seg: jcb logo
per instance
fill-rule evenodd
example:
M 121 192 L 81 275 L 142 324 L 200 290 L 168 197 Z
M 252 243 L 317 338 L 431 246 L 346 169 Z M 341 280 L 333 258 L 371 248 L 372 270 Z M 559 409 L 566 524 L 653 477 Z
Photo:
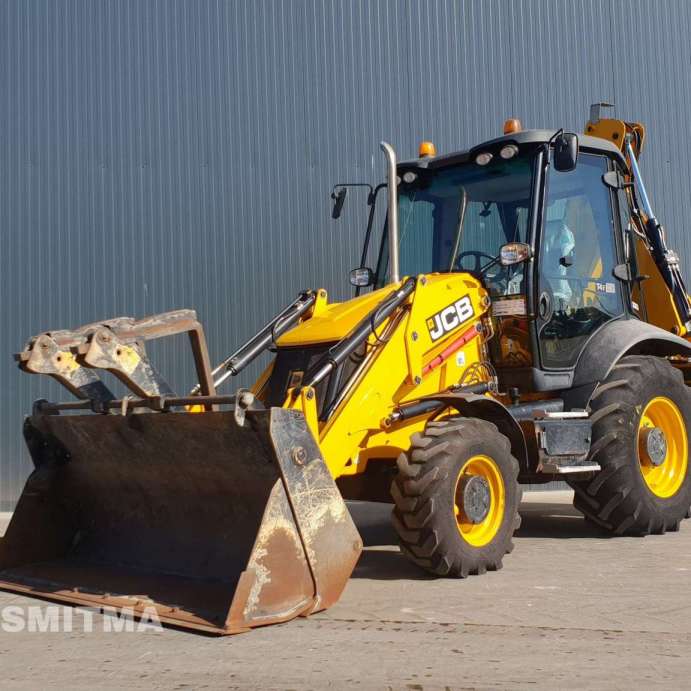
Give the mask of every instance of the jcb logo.
M 474 316 L 474 310 L 470 298 L 466 295 L 438 312 L 426 320 L 431 339 L 435 341 L 443 336 Z

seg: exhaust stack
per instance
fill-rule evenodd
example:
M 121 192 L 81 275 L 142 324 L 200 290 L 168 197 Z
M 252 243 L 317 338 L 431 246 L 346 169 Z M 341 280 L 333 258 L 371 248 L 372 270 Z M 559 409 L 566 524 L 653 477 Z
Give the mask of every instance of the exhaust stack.
M 380 146 L 386 157 L 387 161 L 388 203 L 388 234 L 389 256 L 389 273 L 391 282 L 396 284 L 400 280 L 399 257 L 399 245 L 397 199 L 397 172 L 396 153 L 392 146 L 386 142 L 382 141 Z

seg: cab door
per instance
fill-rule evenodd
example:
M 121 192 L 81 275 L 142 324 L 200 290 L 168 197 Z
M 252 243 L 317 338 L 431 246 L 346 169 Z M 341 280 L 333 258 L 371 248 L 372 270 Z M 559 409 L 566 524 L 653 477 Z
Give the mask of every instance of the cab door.
M 538 342 L 542 369 L 570 369 L 575 365 L 586 341 L 605 323 L 624 314 L 620 282 L 612 275 L 617 260 L 611 192 L 601 178 L 608 169 L 607 158 L 598 155 L 581 153 L 576 168 L 568 172 L 549 170 L 538 266 Z

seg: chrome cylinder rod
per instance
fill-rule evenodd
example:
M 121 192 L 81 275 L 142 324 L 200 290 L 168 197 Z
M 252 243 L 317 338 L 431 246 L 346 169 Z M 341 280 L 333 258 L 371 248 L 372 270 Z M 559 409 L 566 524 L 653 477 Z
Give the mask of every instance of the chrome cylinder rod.
M 654 218 L 654 215 L 640 171 L 637 160 L 630 141 L 628 141 L 626 145 L 631 168 L 636 186 L 644 212 L 649 219 Z

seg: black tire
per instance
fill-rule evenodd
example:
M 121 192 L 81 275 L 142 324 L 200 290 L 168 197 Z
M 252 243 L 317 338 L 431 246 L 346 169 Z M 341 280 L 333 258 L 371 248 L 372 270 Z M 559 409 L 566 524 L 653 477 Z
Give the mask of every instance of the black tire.
M 435 575 L 453 577 L 484 574 L 488 570 L 501 569 L 503 556 L 513 550 L 512 536 L 520 524 L 519 508 L 521 492 L 517 482 L 518 462 L 511 454 L 509 440 L 499 432 L 494 424 L 479 419 L 455 417 L 427 423 L 424 433 L 417 433 L 412 436 L 410 450 L 398 457 L 398 473 L 392 485 L 392 494 L 395 505 L 391 519 L 399 537 L 401 550 L 412 562 Z M 499 471 L 504 489 L 505 507 L 499 526 L 491 540 L 483 546 L 473 546 L 461 535 L 455 513 L 456 489 L 460 471 L 470 458 L 482 454 L 493 460 Z
M 680 371 L 661 358 L 644 356 L 629 356 L 621 359 L 608 376 L 595 390 L 590 403 L 590 416 L 593 423 L 593 431 L 590 458 L 600 464 L 601 470 L 591 479 L 579 481 L 568 481 L 575 491 L 574 506 L 589 519 L 601 527 L 616 534 L 643 535 L 679 530 L 680 521 L 688 516 L 691 503 L 691 475 L 687 464 L 685 476 L 676 492 L 666 499 L 656 495 L 646 483 L 641 470 L 638 447 L 639 422 L 646 405 L 655 398 L 664 397 L 671 400 L 677 407 L 685 423 L 687 434 L 691 431 L 691 396 Z

